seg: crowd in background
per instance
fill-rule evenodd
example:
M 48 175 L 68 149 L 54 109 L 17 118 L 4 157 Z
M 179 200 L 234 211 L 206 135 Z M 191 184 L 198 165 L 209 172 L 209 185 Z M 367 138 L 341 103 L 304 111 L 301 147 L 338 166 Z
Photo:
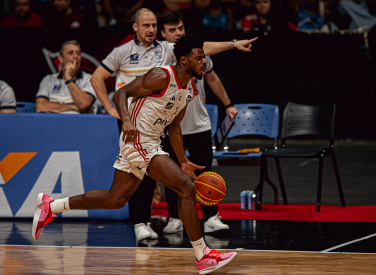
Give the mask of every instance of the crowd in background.
M 14 26 L 80 28 L 84 27 L 95 28 L 132 28 L 134 13 L 141 7 L 149 8 L 159 17 L 166 11 L 177 11 L 183 16 L 186 28 L 213 28 L 231 30 L 257 31 L 290 30 L 320 30 L 327 31 L 348 30 L 371 29 L 376 23 L 376 0 L 238 0 L 0 0 L 0 26 Z

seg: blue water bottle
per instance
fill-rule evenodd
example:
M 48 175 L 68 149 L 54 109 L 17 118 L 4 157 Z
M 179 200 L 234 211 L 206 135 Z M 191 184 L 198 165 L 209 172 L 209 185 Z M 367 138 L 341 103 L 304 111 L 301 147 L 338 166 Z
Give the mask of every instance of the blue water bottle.
M 254 209 L 253 208 L 253 198 L 254 192 L 252 191 L 248 191 L 247 196 L 247 206 L 249 207 L 246 207 L 250 210 Z
M 247 209 L 247 193 L 249 192 L 245 191 L 242 191 L 240 194 L 240 208 L 243 209 Z

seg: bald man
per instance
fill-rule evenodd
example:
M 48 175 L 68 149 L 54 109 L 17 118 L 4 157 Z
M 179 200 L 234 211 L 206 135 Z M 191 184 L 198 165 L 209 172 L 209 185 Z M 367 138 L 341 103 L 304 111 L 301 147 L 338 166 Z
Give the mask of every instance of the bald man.
M 105 80 L 116 71 L 116 90 L 128 84 L 137 78 L 145 74 L 151 69 L 155 67 L 170 65 L 177 61 L 173 52 L 174 44 L 166 41 L 157 41 L 155 38 L 157 31 L 157 20 L 153 12 L 148 9 L 142 8 L 136 12 L 133 28 L 136 33 L 134 40 L 114 49 L 102 62 L 96 70 L 91 78 L 91 82 L 98 98 L 109 114 L 115 118 L 120 119 L 119 115 L 108 97 L 105 85 Z M 136 240 L 138 241 L 149 238 L 156 239 L 158 236 L 152 229 L 148 220 L 151 215 L 151 203 L 155 181 L 149 177 L 145 176 L 138 188 L 134 193 L 129 201 L 129 211 L 131 220 L 135 227 Z M 239 41 L 234 40 L 227 42 L 204 42 L 204 51 L 206 55 L 212 55 L 230 49 L 236 48 L 245 52 L 251 52 L 251 42 L 255 40 L 243 40 Z M 121 121 L 118 119 L 119 133 L 121 132 Z

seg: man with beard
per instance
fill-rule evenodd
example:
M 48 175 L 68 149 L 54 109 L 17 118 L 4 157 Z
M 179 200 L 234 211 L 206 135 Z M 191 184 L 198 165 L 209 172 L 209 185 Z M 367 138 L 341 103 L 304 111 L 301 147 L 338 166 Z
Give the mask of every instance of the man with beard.
M 123 87 L 146 73 L 151 69 L 157 66 L 163 66 L 175 63 L 176 59 L 173 50 L 174 44 L 166 41 L 159 41 L 155 40 L 157 29 L 157 20 L 153 12 L 144 8 L 136 11 L 133 27 L 136 33 L 134 40 L 114 49 L 101 64 L 94 73 L 91 82 L 100 101 L 109 114 L 115 118 L 120 119 L 118 112 L 113 106 L 108 97 L 104 81 L 113 73 L 116 72 L 116 89 Z M 156 239 L 159 236 L 154 232 L 150 226 L 149 219 L 151 215 L 151 204 L 155 181 L 149 177 L 145 176 L 139 187 L 129 201 L 129 210 L 130 218 L 135 227 L 135 233 L 137 241 L 148 238 Z M 249 52 L 252 40 L 241 40 L 243 41 L 223 42 L 205 42 L 203 47 L 206 55 L 215 54 L 232 48 L 236 48 L 245 52 Z M 121 133 L 121 121 L 118 119 L 119 131 Z
M 122 133 L 120 137 L 120 152 L 114 164 L 115 171 L 113 183 L 110 190 L 93 190 L 80 195 L 57 200 L 41 192 L 37 197 L 32 232 L 33 239 L 37 240 L 41 231 L 53 218 L 56 213 L 76 209 L 89 210 L 100 209 L 119 209 L 125 205 L 147 172 L 155 180 L 173 189 L 178 195 L 179 213 L 192 244 L 196 257 L 195 261 L 199 274 L 206 274 L 215 270 L 228 263 L 236 256 L 235 252 L 223 253 L 207 247 L 202 237 L 195 199 L 196 193 L 196 187 L 189 177 L 195 177 L 194 170 L 204 168 L 189 161 L 183 148 L 180 124 L 184 116 L 187 104 L 193 99 L 196 93 L 192 77 L 201 79 L 206 69 L 205 55 L 202 38 L 192 35 L 188 35 L 180 38 L 174 46 L 174 53 L 178 61 L 176 65 L 165 66 L 154 68 L 147 73 L 116 91 L 114 97 L 117 111 L 122 122 Z M 166 127 L 176 154 L 180 162 L 181 168 L 173 162 L 163 150 L 160 144 L 160 138 Z M 128 101 L 131 97 L 132 99 L 128 108 Z M 169 104 L 173 108 L 164 108 Z
M 30 12 L 30 0 L 15 0 L 13 3 L 14 14 L 10 15 L 6 17 L 0 22 L 0 26 L 11 27 L 39 27 L 43 26 L 44 23 L 42 18 L 38 15 Z

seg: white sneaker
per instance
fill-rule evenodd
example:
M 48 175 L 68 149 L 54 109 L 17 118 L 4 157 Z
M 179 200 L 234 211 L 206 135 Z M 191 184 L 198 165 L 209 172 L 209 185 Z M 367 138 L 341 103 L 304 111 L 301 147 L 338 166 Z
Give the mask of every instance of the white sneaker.
M 176 233 L 183 230 L 183 225 L 180 219 L 170 217 L 167 226 L 163 229 L 163 233 L 171 234 L 172 233 Z
M 156 232 L 152 229 L 150 225 L 152 224 L 149 222 L 147 222 L 146 229 L 150 234 L 150 238 L 153 239 L 158 239 L 158 236 Z
M 138 223 L 140 224 L 135 224 L 134 227 L 136 238 L 136 240 L 137 242 L 144 239 L 149 238 L 151 237 L 151 233 L 147 230 L 147 226 L 143 223 Z
M 216 215 L 208 219 L 208 221 L 204 223 L 204 232 L 206 233 L 217 232 L 215 231 L 229 230 L 229 226 L 223 223 L 222 224 L 221 218 L 218 213 Z

